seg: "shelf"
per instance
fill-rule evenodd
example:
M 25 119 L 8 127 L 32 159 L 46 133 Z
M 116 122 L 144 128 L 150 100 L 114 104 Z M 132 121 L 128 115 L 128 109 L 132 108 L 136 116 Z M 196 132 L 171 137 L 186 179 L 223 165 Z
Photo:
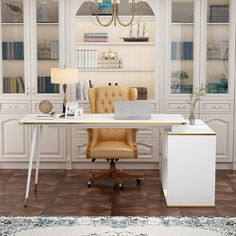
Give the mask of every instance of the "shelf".
M 76 44 L 76 47 L 85 46 L 155 46 L 155 43 L 147 42 L 116 42 L 118 43 L 114 42 L 81 42 Z
M 173 22 L 170 24 L 175 25 L 194 25 L 194 23 L 189 23 L 185 22 L 187 23 L 177 22 Z
M 155 16 L 153 15 L 143 15 L 139 16 L 136 16 L 134 17 L 134 21 L 138 20 L 140 17 L 140 21 L 155 21 Z M 90 20 L 96 21 L 96 16 L 84 15 L 79 15 L 81 16 L 76 16 L 75 19 L 77 21 L 83 21 L 87 20 L 93 22 Z M 120 18 L 118 19 L 125 20 L 130 20 L 131 18 L 131 16 L 127 15 L 122 15 L 118 17 Z M 100 19 L 108 20 L 112 17 L 110 16 L 99 16 Z
M 121 69 L 123 68 L 119 69 L 79 69 L 78 67 L 79 72 L 154 72 L 154 70 L 146 70 L 130 69 Z
M 59 25 L 59 23 L 57 22 L 51 22 L 45 23 L 47 22 L 42 23 L 44 22 L 40 23 L 42 22 L 37 22 L 37 25 L 48 25 L 46 26 L 51 25 Z
M 21 22 L 6 22 L 4 23 L 3 21 L 2 25 L 22 25 L 25 23 Z
M 225 26 L 229 25 L 229 22 L 225 23 L 222 23 L 218 22 L 220 23 L 215 22 L 217 23 L 210 22 L 206 24 L 209 25 L 217 25 L 215 26 L 222 25 L 227 25 Z
M 16 62 L 21 61 L 19 62 L 24 62 L 24 59 L 4 59 L 1 61 L 6 62 Z
M 36 59 L 39 61 L 58 61 L 60 59 Z

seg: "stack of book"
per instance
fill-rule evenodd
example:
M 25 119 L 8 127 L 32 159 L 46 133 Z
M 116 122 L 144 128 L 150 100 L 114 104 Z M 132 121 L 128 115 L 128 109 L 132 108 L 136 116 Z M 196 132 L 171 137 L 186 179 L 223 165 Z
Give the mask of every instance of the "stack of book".
M 25 89 L 23 77 L 22 76 L 18 76 L 16 77 L 3 77 L 3 93 L 24 93 Z
M 77 50 L 76 53 L 76 67 L 82 69 L 96 69 L 97 67 L 98 54 L 98 50 Z
M 192 60 L 193 58 L 193 42 L 171 42 L 171 59 L 174 60 Z
M 51 77 L 49 76 L 38 76 L 38 93 L 59 93 L 59 84 L 52 84 L 51 81 Z
M 108 40 L 108 33 L 84 33 L 84 42 L 107 42 Z
M 229 5 L 223 5 L 217 4 L 219 5 L 210 5 L 208 8 L 208 22 L 211 23 L 225 23 L 229 22 Z
M 99 59 L 98 62 L 98 68 L 101 69 L 115 69 L 122 68 L 122 61 L 119 59 Z
M 23 60 L 24 58 L 24 46 L 23 42 L 2 42 L 2 56 L 3 60 Z
M 36 118 L 39 119 L 43 119 L 41 120 L 47 119 L 45 120 L 54 119 L 56 117 L 56 113 L 54 112 L 49 112 L 51 113 L 47 113 L 37 114 Z

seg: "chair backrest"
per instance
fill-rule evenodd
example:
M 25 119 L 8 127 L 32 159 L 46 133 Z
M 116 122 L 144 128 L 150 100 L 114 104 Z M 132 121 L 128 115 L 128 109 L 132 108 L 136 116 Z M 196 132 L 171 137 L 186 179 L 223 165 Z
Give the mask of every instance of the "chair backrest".
M 108 86 L 106 87 L 90 88 L 88 92 L 88 95 L 92 113 L 114 113 L 114 101 L 117 100 L 136 100 L 138 96 L 138 93 L 136 88 L 123 87 L 119 86 Z M 105 141 L 114 140 L 112 141 L 117 141 L 126 139 L 127 134 L 127 130 L 125 129 L 115 129 L 115 133 L 113 129 L 100 129 L 98 130 L 99 134 L 99 139 Z

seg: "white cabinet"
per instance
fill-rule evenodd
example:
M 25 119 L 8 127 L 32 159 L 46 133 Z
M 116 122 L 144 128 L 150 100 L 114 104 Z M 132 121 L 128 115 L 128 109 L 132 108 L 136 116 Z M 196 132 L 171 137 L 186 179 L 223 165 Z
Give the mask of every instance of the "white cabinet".
M 172 127 L 172 131 L 168 131 L 163 132 L 163 151 L 161 159 L 161 181 L 167 206 L 215 206 L 215 158 L 216 138 L 214 133 L 205 124 L 201 124 L 196 121 L 197 125 L 185 125 L 182 127 Z
M 14 114 L 10 114 L 4 115 L 1 114 L 0 121 L 0 162 L 19 162 L 26 161 L 28 160 L 30 141 L 30 130 L 29 128 L 25 126 L 19 125 L 19 119 L 23 118 L 25 114 L 18 115 Z
M 216 133 L 216 148 L 217 162 L 232 162 L 233 156 L 233 128 L 232 130 L 233 124 L 233 115 L 231 114 L 201 114 L 201 119 L 205 121 Z

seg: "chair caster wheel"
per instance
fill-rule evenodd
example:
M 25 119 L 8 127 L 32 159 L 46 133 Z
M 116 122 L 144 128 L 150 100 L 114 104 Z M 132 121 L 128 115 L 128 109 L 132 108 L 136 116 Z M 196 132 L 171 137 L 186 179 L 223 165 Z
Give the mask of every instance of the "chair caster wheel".
M 137 178 L 136 181 L 137 184 L 140 184 L 141 182 L 141 178 Z
M 121 183 L 118 184 L 118 189 L 121 190 L 123 190 L 123 184 Z
M 90 188 L 92 184 L 91 183 L 89 180 L 87 184 L 88 188 Z

